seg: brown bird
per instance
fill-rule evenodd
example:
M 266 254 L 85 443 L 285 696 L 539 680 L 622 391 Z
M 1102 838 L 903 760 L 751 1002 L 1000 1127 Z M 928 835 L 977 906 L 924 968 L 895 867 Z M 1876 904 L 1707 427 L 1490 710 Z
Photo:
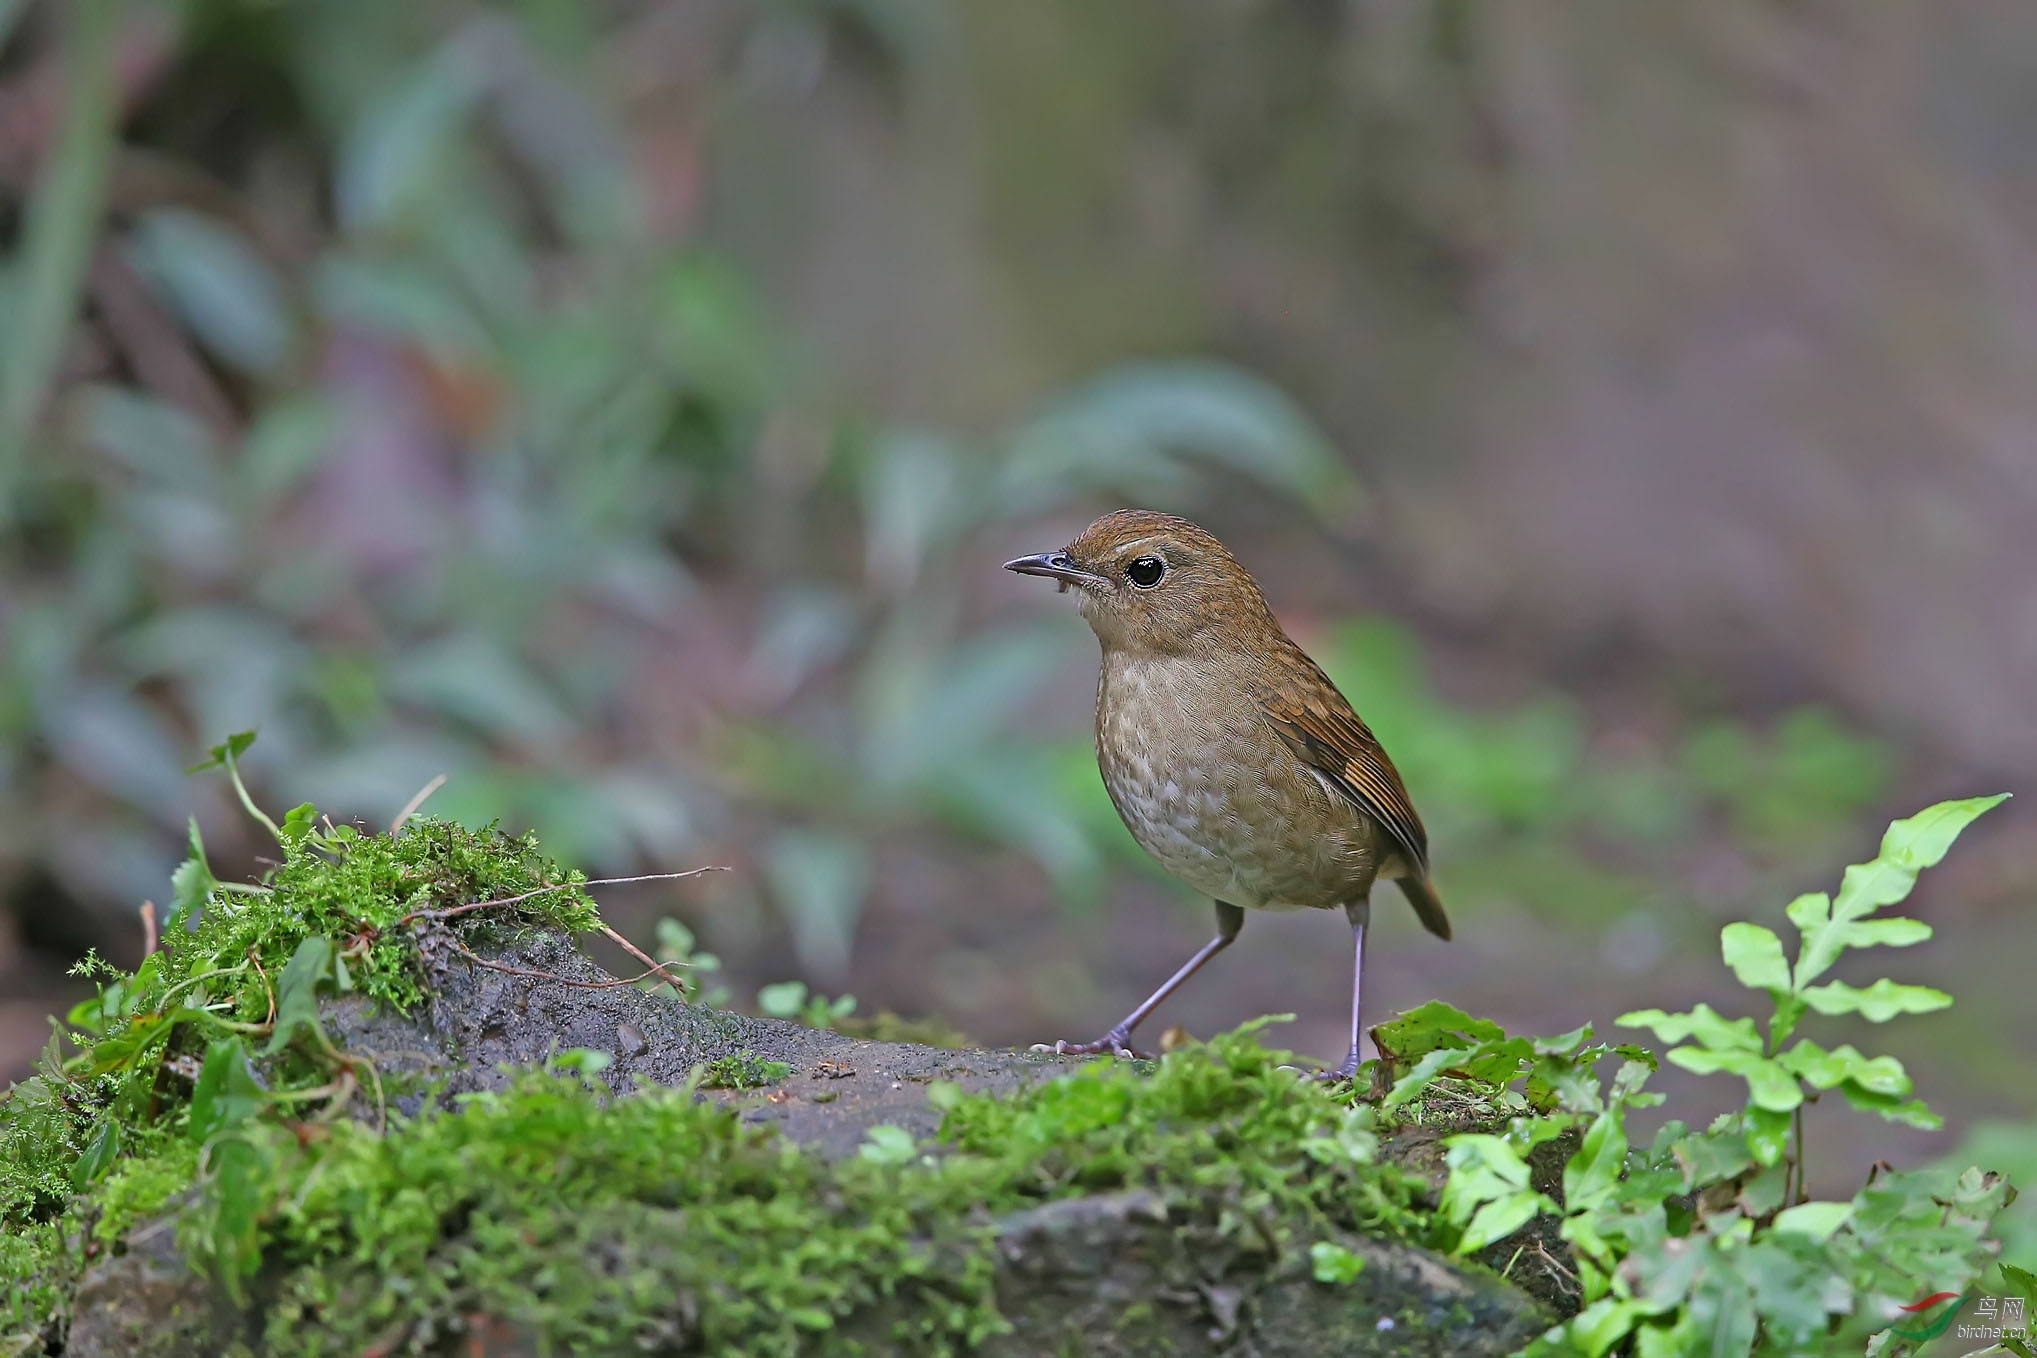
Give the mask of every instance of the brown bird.
M 1426 834 L 1397 772 L 1374 735 L 1317 665 L 1287 636 L 1251 575 L 1213 535 L 1186 519 L 1145 510 L 1119 510 L 1095 520 L 1064 549 L 1008 561 L 1005 570 L 1051 578 L 1079 592 L 1078 606 L 1102 643 L 1095 735 L 1099 765 L 1108 793 L 1135 840 L 1172 875 L 1215 900 L 1217 935 L 1132 1013 L 1094 1043 L 1056 1042 L 1058 1053 L 1131 1055 L 1130 1034 L 1161 1002 L 1236 938 L 1247 910 L 1342 909 L 1354 935 L 1350 1047 L 1332 1079 L 1353 1077 L 1359 1064 L 1360 996 L 1370 891 L 1376 879 L 1396 880 L 1428 931 L 1446 940 L 1452 935 L 1446 912 L 1429 882 Z

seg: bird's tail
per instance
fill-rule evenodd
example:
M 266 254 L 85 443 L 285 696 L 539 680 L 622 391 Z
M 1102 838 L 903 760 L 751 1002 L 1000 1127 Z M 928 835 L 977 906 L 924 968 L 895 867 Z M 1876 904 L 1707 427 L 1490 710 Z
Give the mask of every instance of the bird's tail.
M 1451 925 L 1443 904 L 1426 878 L 1410 875 L 1398 878 L 1398 884 L 1427 930 L 1444 941 L 1452 937 Z

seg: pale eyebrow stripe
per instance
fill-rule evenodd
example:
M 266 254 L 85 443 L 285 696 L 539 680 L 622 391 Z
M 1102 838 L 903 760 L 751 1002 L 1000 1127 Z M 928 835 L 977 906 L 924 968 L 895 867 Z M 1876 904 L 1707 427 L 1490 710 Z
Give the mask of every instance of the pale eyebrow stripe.
M 1166 534 L 1152 535 L 1120 545 L 1117 551 L 1121 553 L 1134 550 L 1147 544 L 1165 539 Z

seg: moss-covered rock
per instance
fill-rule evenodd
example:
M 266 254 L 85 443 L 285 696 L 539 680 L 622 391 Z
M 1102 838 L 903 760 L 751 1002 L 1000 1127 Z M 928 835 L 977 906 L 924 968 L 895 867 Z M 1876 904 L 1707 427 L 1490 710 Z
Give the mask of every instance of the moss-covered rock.
M 286 1128 L 267 1133 L 262 1165 L 292 1200 L 268 1226 L 264 1266 L 236 1303 L 212 1276 L 191 1270 L 162 1223 L 136 1231 L 126 1252 L 86 1270 L 73 1313 L 69 1353 L 211 1354 L 242 1342 L 252 1351 L 355 1352 L 380 1342 L 400 1351 L 478 1344 L 481 1352 L 873 1350 L 1175 1354 L 1250 1345 L 1257 1353 L 1464 1354 L 1511 1352 L 1547 1322 L 1520 1293 L 1414 1246 L 1352 1229 L 1407 1229 L 1419 1189 L 1364 1158 L 1365 1140 L 1318 1090 L 1294 1080 L 1248 1038 L 1175 1054 L 1152 1072 L 1097 1065 L 1059 1083 L 1069 1064 L 1020 1054 L 886 1044 L 679 1004 L 609 980 L 560 933 L 536 930 L 478 953 L 485 961 L 539 977 L 453 962 L 410 1015 L 351 996 L 326 1005 L 327 1032 L 381 1065 L 398 1121 L 386 1138 L 365 1120 L 334 1124 L 308 1147 Z M 732 1057 L 785 1064 L 789 1074 L 763 1091 L 687 1091 L 693 1070 Z M 1350 1282 L 1317 1282 L 1309 1247 L 1328 1240 L 1361 1261 Z M 599 1074 L 536 1071 L 565 1049 L 609 1054 Z M 900 1127 L 904 1139 L 870 1139 L 871 1127 Z
M 150 975 L 114 977 L 77 1029 L 82 1050 L 0 1104 L 0 1128 L 25 1158 L 7 1171 L 7 1283 L 31 1290 L 24 1353 L 694 1352 L 1504 1353 L 1547 1324 L 1532 1301 L 1490 1275 L 1425 1252 L 1427 1184 L 1381 1152 L 1365 1111 L 1295 1077 L 1248 1032 L 1133 1066 L 882 1042 L 690 1005 L 610 977 L 579 950 L 573 934 L 599 924 L 583 893 L 524 842 L 432 824 L 395 839 L 302 831 L 261 891 L 214 897 L 196 933 L 174 935 Z

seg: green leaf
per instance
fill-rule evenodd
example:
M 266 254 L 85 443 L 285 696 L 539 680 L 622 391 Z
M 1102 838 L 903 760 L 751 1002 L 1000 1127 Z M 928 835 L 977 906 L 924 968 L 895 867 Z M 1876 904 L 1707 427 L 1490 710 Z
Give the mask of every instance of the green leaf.
M 1854 1108 L 1875 1113 L 1885 1120 L 1925 1130 L 1937 1130 L 1943 1127 L 1943 1119 L 1929 1108 L 1923 1101 L 1874 1092 L 1849 1080 L 1838 1085 L 1839 1091 Z
M 198 823 L 194 816 L 189 819 L 189 844 L 191 855 L 172 874 L 172 901 L 161 926 L 165 933 L 175 924 L 193 916 L 203 905 L 218 883 L 208 864 Z
M 230 735 L 225 742 L 210 749 L 208 760 L 188 767 L 185 772 L 190 774 L 218 767 L 226 769 L 237 797 L 250 816 L 269 830 L 280 842 L 284 842 L 281 829 L 254 801 L 243 780 L 237 762 L 240 756 L 255 742 L 255 732 L 251 730 Z
M 1563 1176 L 1565 1207 L 1572 1212 L 1591 1210 L 1611 1195 L 1618 1185 L 1626 1163 L 1628 1144 L 1621 1113 L 1610 1108 L 1598 1116 L 1584 1136 L 1579 1149 L 1565 1166 Z
M 614 1062 L 613 1054 L 605 1050 L 583 1047 L 573 1047 L 554 1052 L 545 1060 L 545 1068 L 554 1071 L 570 1071 L 591 1077 L 607 1069 Z
M 122 1142 L 121 1128 L 118 1119 L 110 1115 L 103 1117 L 94 1136 L 72 1168 L 71 1179 L 73 1186 L 82 1191 L 106 1172 L 120 1153 Z
M 1751 1166 L 1754 1160 L 1745 1137 L 1737 1131 L 1722 1131 L 1688 1135 L 1675 1140 L 1671 1146 L 1671 1151 L 1684 1176 L 1684 1190 L 1689 1191 L 1732 1179 Z
M 342 425 L 341 417 L 320 391 L 298 388 L 289 398 L 278 401 L 258 412 L 242 441 L 240 453 L 234 467 L 234 489 L 242 493 L 246 501 L 265 509 L 298 484 L 324 457 Z
M 1364 1270 L 1364 1258 L 1342 1245 L 1328 1241 L 1318 1241 L 1311 1246 L 1310 1255 L 1313 1276 L 1316 1281 L 1327 1284 L 1344 1284 L 1354 1281 Z
M 1855 1209 L 1853 1202 L 1805 1202 L 1778 1213 L 1770 1228 L 1777 1232 L 1805 1235 L 1822 1242 L 1827 1239 L 1851 1218 Z
M 258 1271 L 261 1259 L 258 1223 L 266 1199 L 264 1165 L 258 1149 L 244 1137 L 228 1136 L 211 1145 L 205 1157 L 208 1174 L 201 1210 L 192 1224 L 230 1296 L 237 1300 L 243 1296 L 242 1280 Z
M 1884 838 L 1879 857 L 1901 863 L 1916 871 L 1937 865 L 1964 829 L 1981 815 L 2009 798 L 2009 793 L 1940 802 L 1910 818 L 1892 823 Z
M 1871 930 L 1857 936 L 1848 926 L 1882 907 L 1903 900 L 1912 891 L 1918 872 L 1939 862 L 1965 826 L 2007 797 L 2003 795 L 1944 802 L 1890 826 L 1876 859 L 1846 868 L 1839 893 L 1826 912 L 1820 912 L 1808 896 L 1791 904 L 1791 917 L 1805 934 L 1793 978 L 1799 991 L 1827 971 L 1847 947 L 1888 945 L 1893 937 L 1916 941 L 1913 924 L 1908 930 Z M 1799 906 L 1805 919 L 1797 919 Z
M 1589 1055 L 1583 1050 L 1594 1036 L 1593 1024 L 1587 1023 L 1566 1033 L 1551 1037 L 1530 1039 L 1530 1048 L 1536 1056 L 1568 1057 L 1583 1060 Z
M 1424 1054 L 1410 1070 L 1396 1081 L 1381 1102 L 1382 1109 L 1388 1111 L 1398 1108 L 1420 1097 L 1439 1075 L 1462 1060 L 1463 1050 L 1452 1048 L 1438 1048 Z
M 303 939 L 277 979 L 277 1016 L 273 1031 L 262 1055 L 273 1055 L 284 1049 L 299 1030 L 307 1029 L 323 1043 L 325 1039 L 317 1010 L 317 988 L 330 972 L 334 950 L 329 940 L 317 935 Z
M 193 774 L 227 766 L 245 752 L 255 741 L 257 732 L 251 730 L 232 734 L 222 744 L 210 747 L 207 760 L 191 765 L 183 771 L 187 774 Z
M 1678 1042 L 1693 1036 L 1703 1047 L 1714 1050 L 1738 1050 L 1758 1053 L 1763 1045 L 1755 1024 L 1751 1018 L 1726 1019 L 1701 1002 L 1689 1013 L 1670 1014 L 1658 1009 L 1634 1011 L 1622 1015 L 1615 1021 L 1618 1026 L 1649 1028 L 1664 1042 Z
M 1531 1172 L 1516 1147 L 1505 1138 L 1484 1133 L 1464 1133 L 1447 1138 L 1446 1162 L 1452 1173 L 1443 1193 L 1443 1209 L 1448 1214 L 1453 1196 L 1471 1195 L 1473 1201 L 1480 1201 L 1504 1192 L 1526 1188 Z
M 238 1036 L 211 1041 L 193 1093 L 188 1130 L 192 1141 L 202 1144 L 223 1129 L 235 1126 L 256 1116 L 267 1097 L 252 1075 L 247 1050 Z
M 1928 940 L 1933 936 L 1933 927 L 1920 921 L 1902 917 L 1856 921 L 1844 926 L 1846 945 L 1851 948 L 1878 946 L 1906 947 Z
M 318 812 L 314 804 L 306 802 L 289 811 L 280 825 L 280 838 L 284 844 L 293 846 L 301 843 L 313 830 Z
M 881 1124 L 868 1129 L 858 1152 L 863 1159 L 886 1165 L 904 1165 L 913 1160 L 916 1153 L 916 1144 L 910 1132 L 896 1125 Z
M 1801 996 L 1795 993 L 1781 993 L 1774 998 L 1775 1009 L 1769 1024 L 1769 1045 L 1771 1049 L 1779 1049 L 1793 1033 L 1807 1007 Z
M 182 318 L 212 352 L 243 372 L 274 377 L 291 356 L 293 328 L 280 281 L 261 255 L 237 233 L 220 222 L 182 208 L 161 208 L 146 212 L 136 226 L 132 249 L 137 269 L 167 295 Z
M 1757 1164 L 1767 1168 L 1779 1163 L 1785 1151 L 1792 1123 L 1791 1113 L 1755 1106 L 1748 1109 L 1743 1117 L 1742 1128 L 1748 1148 Z
M 1358 498 L 1355 479 L 1318 428 L 1285 393 L 1238 369 L 1197 359 L 1125 363 L 1065 396 L 1023 427 L 1004 452 L 987 497 L 1001 515 L 1027 514 L 1105 489 L 1135 500 L 1166 492 L 1177 495 L 1192 462 L 1212 463 L 1293 495 L 1299 503 L 1328 518 Z
M 1929 987 L 1901 984 L 1883 978 L 1863 990 L 1836 981 L 1802 990 L 1801 997 L 1810 1007 L 1825 1015 L 1858 1013 L 1875 1023 L 1885 1022 L 1901 1013 L 1921 1014 L 1947 1008 L 1954 1002 L 1950 994 Z
M 1900 1061 L 1890 1056 L 1867 1058 L 1850 1045 L 1843 1045 L 1827 1053 L 1814 1042 L 1804 1038 L 1777 1059 L 1783 1066 L 1820 1090 L 1831 1089 L 1846 1081 L 1852 1081 L 1862 1089 L 1878 1094 L 1898 1097 L 1909 1093 L 1912 1085 Z
M 1517 1147 L 1504 1138 L 1487 1134 L 1460 1134 L 1447 1139 L 1449 1172 L 1438 1208 L 1449 1221 L 1463 1224 L 1464 1232 L 1454 1251 L 1460 1255 L 1471 1253 L 1513 1232 L 1539 1212 L 1556 1212 L 1555 1205 L 1544 1195 L 1529 1188 L 1530 1172 Z
M 1786 915 L 1801 933 L 1806 933 L 1828 922 L 1830 917 L 1830 897 L 1824 893 L 1808 893 L 1793 900 L 1786 909 Z
M 193 1016 L 193 1011 L 179 1008 L 170 1013 L 137 1016 L 123 1029 L 115 1029 L 109 1037 L 91 1046 L 82 1058 L 86 1073 L 98 1075 L 133 1066 L 179 1023 Z
M 1632 1331 L 1634 1327 L 1646 1314 L 1646 1310 L 1639 1302 L 1607 1296 L 1587 1307 L 1561 1327 L 1561 1335 L 1566 1344 L 1550 1351 L 1582 1355 L 1586 1358 L 1600 1358 Z
M 1440 1001 L 1430 1001 L 1373 1028 L 1375 1044 L 1381 1052 L 1397 1059 L 1417 1057 L 1439 1049 L 1463 1049 L 1506 1038 L 1505 1031 L 1492 1021 L 1474 1018 L 1460 1009 Z
M 1785 1113 L 1794 1109 L 1803 1102 L 1803 1093 L 1794 1076 L 1780 1064 L 1755 1052 L 1736 1050 L 1719 1051 L 1685 1046 L 1671 1050 L 1666 1056 L 1669 1061 L 1695 1073 L 1704 1074 L 1723 1071 L 1740 1075 L 1748 1082 L 1752 1102 L 1758 1107 Z
M 1725 926 L 1721 932 L 1722 953 L 1725 962 L 1744 986 L 1754 990 L 1787 991 L 1790 982 L 1789 967 L 1780 941 L 1772 931 L 1757 924 L 1737 922 Z
M 758 993 L 758 1007 L 766 1016 L 783 1019 L 793 1019 L 799 1016 L 804 1008 L 807 996 L 807 986 L 802 981 L 787 981 L 763 986 Z
M 94 995 L 81 1000 L 66 1013 L 65 1020 L 67 1025 L 93 1035 L 103 1035 L 107 1020 L 101 995 Z
M 1476 1210 L 1453 1253 L 1462 1256 L 1471 1254 L 1512 1234 L 1540 1213 L 1554 1210 L 1554 1204 L 1545 1196 L 1537 1192 L 1523 1191 L 1489 1200 Z
M 1785 1203 L 1788 1172 L 1786 1164 L 1779 1164 L 1762 1169 L 1741 1185 L 1737 1200 L 1741 1209 L 1749 1218 L 1758 1218 L 1777 1211 Z
M 853 836 L 840 832 L 793 828 L 772 835 L 764 850 L 764 871 L 774 899 L 789 924 L 795 956 L 805 971 L 825 979 L 839 979 L 847 973 L 856 928 L 872 885 L 872 869 L 868 850 Z
M 1641 1324 L 1635 1330 L 1635 1358 L 1690 1358 L 1694 1355 L 1709 1353 L 1703 1341 L 1698 1317 L 1688 1310 L 1680 1310 L 1674 1314 L 1675 1324 Z

